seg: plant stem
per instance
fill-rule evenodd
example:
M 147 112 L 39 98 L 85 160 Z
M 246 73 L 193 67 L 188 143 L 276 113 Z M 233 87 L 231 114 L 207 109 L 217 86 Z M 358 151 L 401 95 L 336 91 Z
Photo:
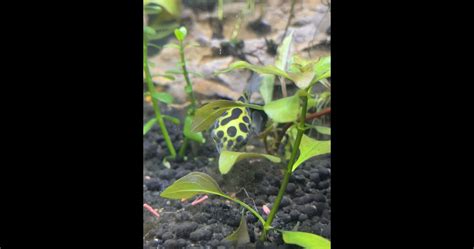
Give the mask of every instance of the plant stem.
M 160 110 L 158 103 L 156 99 L 152 97 L 153 98 L 151 98 L 157 122 L 161 130 L 172 159 L 176 158 L 176 152 L 174 147 L 172 143 L 167 130 L 162 116 Z M 147 40 L 146 36 L 144 36 L 143 41 L 143 59 L 145 75 L 148 91 L 149 91 L 151 96 L 156 92 L 155 88 L 153 84 L 149 67 L 148 63 L 147 52 Z
M 196 101 L 193 90 L 192 86 L 187 69 L 186 65 L 186 61 L 184 55 L 184 48 L 183 41 L 179 41 L 179 50 L 180 58 L 183 74 L 186 84 L 186 89 L 185 89 L 189 99 L 191 102 L 191 104 L 188 110 L 188 115 L 194 115 L 194 114 L 196 107 Z
M 238 203 L 242 206 L 248 210 L 254 215 L 256 216 L 254 217 L 257 217 L 262 224 L 265 224 L 266 221 L 265 220 L 259 213 L 258 215 L 258 212 L 245 203 L 235 198 L 236 199 L 229 199 L 231 200 Z
M 300 119 L 297 135 L 290 159 L 288 162 L 287 168 L 284 177 L 282 184 L 280 187 L 278 194 L 273 205 L 270 213 L 264 225 L 262 233 L 260 237 L 260 241 L 265 241 L 267 233 L 271 226 L 271 224 L 277 212 L 282 199 L 288 185 L 289 179 L 292 174 L 292 170 L 301 141 L 303 135 L 307 109 L 307 103 L 308 99 L 307 95 L 303 95 L 301 98 L 303 102 Z
M 183 74 L 186 84 L 185 92 L 186 92 L 191 103 L 191 104 L 188 109 L 187 114 L 187 115 L 192 116 L 193 116 L 196 110 L 197 106 L 197 102 L 195 98 L 193 89 L 192 84 L 190 80 L 188 71 L 187 70 L 186 62 L 184 54 L 184 45 L 182 40 L 179 40 L 179 51 L 182 70 Z M 184 155 L 187 146 L 189 142 L 189 138 L 185 137 L 183 144 L 180 149 L 178 154 L 181 159 Z
M 182 158 L 183 158 L 185 150 L 186 150 L 187 146 L 189 141 L 187 137 L 185 137 L 184 140 L 183 144 L 180 148 L 178 154 L 179 157 Z
M 306 121 L 310 121 L 312 120 L 331 113 L 331 109 L 330 107 L 324 109 L 319 112 L 312 113 L 306 116 Z M 279 148 L 280 145 L 283 138 L 286 133 L 287 130 L 291 127 L 292 123 L 288 123 L 288 124 L 284 126 L 281 133 L 280 133 L 281 135 L 277 137 L 275 147 L 278 148 Z

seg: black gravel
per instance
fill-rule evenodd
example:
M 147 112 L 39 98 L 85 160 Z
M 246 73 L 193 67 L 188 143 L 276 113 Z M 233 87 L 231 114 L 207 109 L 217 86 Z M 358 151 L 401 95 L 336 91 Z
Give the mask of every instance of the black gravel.
M 216 196 L 211 196 L 203 202 L 194 206 L 190 204 L 194 199 L 184 202 L 162 198 L 158 195 L 168 186 L 181 177 L 191 172 L 196 171 L 207 173 L 215 179 L 224 191 L 229 194 L 234 193 L 239 198 L 251 206 L 255 206 L 265 219 L 262 206 L 266 205 L 270 208 L 277 194 L 282 176 L 281 165 L 276 165 L 264 160 L 258 161 L 244 161 L 239 163 L 225 176 L 220 175 L 217 166 L 218 155 L 210 137 L 205 133 L 207 142 L 203 145 L 194 147 L 195 156 L 189 150 L 188 159 L 178 162 L 170 162 L 171 169 L 165 168 L 162 162 L 164 158 L 168 153 L 164 140 L 158 127 L 153 127 L 148 134 L 144 136 L 143 166 L 144 170 L 144 202 L 159 210 L 161 217 L 157 218 L 144 209 L 144 248 L 233 248 L 231 244 L 223 239 L 234 231 L 239 225 L 242 209 L 239 205 Z M 331 238 L 331 201 L 330 194 L 331 170 L 330 157 L 309 160 L 299 167 L 291 178 L 279 210 L 272 225 L 278 229 L 291 230 L 298 224 L 298 230 L 317 234 L 329 239 Z M 246 213 L 251 243 L 238 248 L 299 248 L 295 246 L 284 245 L 281 236 L 273 231 L 269 235 L 269 240 L 262 244 L 257 240 L 262 227 L 257 218 L 250 213 Z M 179 127 L 167 122 L 168 131 L 176 150 L 181 145 L 183 138 Z M 148 104 L 144 104 L 144 119 L 145 123 L 154 113 Z M 171 112 L 163 105 L 163 113 Z M 174 110 L 171 115 L 178 116 Z

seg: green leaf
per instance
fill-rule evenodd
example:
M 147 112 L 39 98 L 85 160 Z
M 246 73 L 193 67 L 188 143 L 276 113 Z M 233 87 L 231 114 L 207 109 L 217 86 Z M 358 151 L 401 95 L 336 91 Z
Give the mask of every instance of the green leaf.
M 152 97 L 164 103 L 168 104 L 172 103 L 174 99 L 173 96 L 168 93 L 164 92 L 154 92 L 153 94 L 152 92 Z
M 162 13 L 163 9 L 161 6 L 155 5 L 150 4 L 150 5 L 145 6 L 145 10 L 146 14 L 151 15 L 156 15 Z
M 269 155 L 268 154 L 252 153 L 237 152 L 231 151 L 222 151 L 219 158 L 219 170 L 221 174 L 227 174 L 232 168 L 235 163 L 244 159 L 253 158 L 265 158 L 275 163 L 277 163 L 281 162 L 281 159 L 275 156 Z
M 153 26 L 157 34 L 149 38 L 150 41 L 157 40 L 164 38 L 172 34 L 173 34 L 174 30 L 180 26 L 176 23 L 174 21 L 173 23 L 165 24 L 166 23 L 161 23 L 157 26 Z
M 192 133 L 191 128 L 193 117 L 191 116 L 186 116 L 184 125 L 183 132 L 184 136 L 191 140 L 195 141 L 199 143 L 204 143 L 205 141 L 205 140 L 201 132 L 193 132 Z
M 183 71 L 175 69 L 173 69 L 165 71 L 165 74 L 172 74 L 179 75 L 183 74 Z
M 331 152 L 331 141 L 321 141 L 313 139 L 305 135 L 303 135 L 299 148 L 300 152 L 300 154 L 297 160 L 294 164 L 292 170 L 293 171 L 295 171 L 297 167 L 307 160 L 311 158 L 319 155 L 326 154 Z
M 180 0 L 144 0 L 144 6 L 148 5 L 153 3 L 154 4 L 160 5 L 162 7 L 170 14 L 174 17 L 179 17 L 181 12 L 181 9 Z
M 264 103 L 269 103 L 272 101 L 274 88 L 275 75 L 268 74 L 264 74 L 263 76 L 262 74 L 262 78 L 259 89 L 260 93 L 261 94 L 264 101 Z
M 314 65 L 314 68 L 316 76 L 312 82 L 313 83 L 326 78 L 331 77 L 331 56 L 327 56 L 322 58 Z
M 204 131 L 210 127 L 215 121 L 219 117 L 227 110 L 234 107 L 238 107 L 245 106 L 241 103 L 232 101 L 224 100 L 218 100 L 209 103 L 197 109 L 191 125 L 191 131 L 196 132 Z
M 286 244 L 294 244 L 302 247 L 308 249 L 330 249 L 331 245 L 330 241 L 320 236 L 313 234 L 305 232 L 291 231 L 281 231 L 283 236 L 283 239 Z
M 330 56 L 324 57 L 317 60 L 305 60 L 295 55 L 292 59 L 293 59 L 293 63 L 289 66 L 288 71 L 289 78 L 296 84 L 299 88 L 304 89 L 310 85 L 315 83 L 323 79 L 330 77 L 331 74 L 330 69 L 330 65 L 331 61 Z
M 190 42 L 185 45 L 186 49 L 188 47 L 201 47 L 201 45 L 199 43 L 192 41 Z
M 159 74 L 153 74 L 152 77 L 159 76 L 166 78 L 173 81 L 176 80 L 175 76 L 170 74 L 161 74 L 157 73 Z
M 316 126 L 314 127 L 319 133 L 327 135 L 331 135 L 331 128 L 322 126 Z
M 218 74 L 228 72 L 237 69 L 248 69 L 260 74 L 271 74 L 281 76 L 289 79 L 289 75 L 284 71 L 280 69 L 273 65 L 262 66 L 249 64 L 248 62 L 242 61 L 238 61 L 233 63 L 227 68 L 216 73 Z
M 159 50 L 163 49 L 161 48 L 163 47 L 158 45 L 151 43 L 146 44 L 150 47 L 153 47 Z
M 145 36 L 150 37 L 154 36 L 156 33 L 154 29 L 148 26 L 144 26 L 144 32 Z
M 298 88 L 303 89 L 307 88 L 311 83 L 316 73 L 313 71 L 305 71 L 307 72 L 293 73 L 289 72 L 290 79 L 296 84 Z
M 155 123 L 156 125 L 156 118 L 153 118 L 148 121 L 146 123 L 143 128 L 143 135 L 144 135 L 152 128 Z
M 245 215 L 243 215 L 242 214 L 240 223 L 238 228 L 231 234 L 225 238 L 223 239 L 225 240 L 233 242 L 234 247 L 241 245 L 246 244 L 250 242 L 250 236 L 249 238 L 248 228 L 246 220 Z
M 187 29 L 183 26 L 182 25 L 179 29 L 175 29 L 174 32 L 174 33 L 176 37 L 179 41 L 183 41 L 186 38 L 187 34 Z
M 162 114 L 163 119 L 166 120 L 167 120 L 177 125 L 181 124 L 180 123 L 180 120 L 177 118 L 170 116 Z
M 300 106 L 299 103 L 299 98 L 298 94 L 293 96 L 279 99 L 271 102 L 264 105 L 264 110 L 267 115 L 274 121 L 280 123 L 292 122 L 296 120 L 298 116 L 298 111 Z
M 204 173 L 198 172 L 191 172 L 176 181 L 171 185 L 164 190 L 160 195 L 161 197 L 171 199 L 187 199 L 199 194 L 215 194 L 225 196 L 225 195 L 220 188 L 213 178 L 208 175 Z
M 302 68 L 311 63 L 313 61 L 306 60 L 302 58 L 297 55 L 293 55 L 295 56 L 292 56 L 292 62 L 289 66 L 288 71 L 291 72 L 296 73 L 301 72 Z
M 180 48 L 179 45 L 172 43 L 171 43 L 164 45 L 163 48 L 172 48 L 179 49 Z
M 280 69 L 284 71 L 287 71 L 288 63 L 290 57 L 290 53 L 291 45 L 293 38 L 293 31 L 291 31 L 284 39 L 280 46 L 278 47 L 278 51 L 277 58 L 275 62 L 275 66 Z

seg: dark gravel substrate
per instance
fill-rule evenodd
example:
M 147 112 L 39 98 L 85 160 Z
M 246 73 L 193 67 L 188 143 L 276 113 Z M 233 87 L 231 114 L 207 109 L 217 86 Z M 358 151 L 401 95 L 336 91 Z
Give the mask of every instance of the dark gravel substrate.
M 270 208 L 277 194 L 282 176 L 281 165 L 276 165 L 264 160 L 239 162 L 228 175 L 222 176 L 218 173 L 217 162 L 217 154 L 213 144 L 208 137 L 206 145 L 195 147 L 196 157 L 180 162 L 171 162 L 171 169 L 165 168 L 162 164 L 163 157 L 168 154 L 164 140 L 158 127 L 154 127 L 144 138 L 143 166 L 144 170 L 144 202 L 160 210 L 161 217 L 157 219 L 144 209 L 144 248 L 233 248 L 229 244 L 221 240 L 238 227 L 242 208 L 237 204 L 216 196 L 211 196 L 205 201 L 195 206 L 190 205 L 191 200 L 184 202 L 162 198 L 158 195 L 168 186 L 181 177 L 193 171 L 205 172 L 214 178 L 226 193 L 236 193 L 239 198 L 252 206 L 256 206 L 262 215 L 262 205 L 266 204 Z M 300 166 L 291 178 L 284 198 L 273 224 L 274 227 L 291 230 L 299 223 L 298 231 L 303 231 L 318 234 L 326 238 L 331 239 L 331 196 L 330 192 L 331 172 L 330 157 L 308 160 L 304 165 Z M 260 231 L 262 226 L 255 217 L 248 213 L 246 214 L 251 241 L 251 243 L 240 248 L 299 248 L 295 246 L 284 245 L 280 235 L 270 232 L 269 241 L 262 245 L 257 243 L 257 235 Z M 181 128 L 168 123 L 168 131 L 177 150 L 182 142 Z M 148 104 L 144 104 L 144 122 L 152 116 L 153 112 Z M 170 115 L 177 116 L 176 111 Z M 163 107 L 165 114 L 167 108 Z

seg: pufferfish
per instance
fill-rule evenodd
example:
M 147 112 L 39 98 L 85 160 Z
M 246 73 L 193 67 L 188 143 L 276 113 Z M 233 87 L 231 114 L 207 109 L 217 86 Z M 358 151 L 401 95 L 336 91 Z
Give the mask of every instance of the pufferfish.
M 216 147 L 219 153 L 223 150 L 236 151 L 243 147 L 247 142 L 250 134 L 255 130 L 252 124 L 252 117 L 253 112 L 249 108 L 245 107 L 235 107 L 226 111 L 215 121 L 211 135 L 216 145 Z M 248 102 L 248 98 L 244 95 L 239 98 L 238 101 L 243 103 Z

